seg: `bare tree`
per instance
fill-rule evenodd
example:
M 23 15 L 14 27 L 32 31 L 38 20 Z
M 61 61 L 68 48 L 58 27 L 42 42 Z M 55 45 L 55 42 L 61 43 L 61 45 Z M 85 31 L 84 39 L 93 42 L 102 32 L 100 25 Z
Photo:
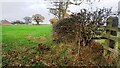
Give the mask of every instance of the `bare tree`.
M 44 18 L 45 19 L 42 15 L 38 14 L 36 14 L 32 16 L 33 20 L 36 22 L 37 22 L 38 25 L 40 23 L 38 22 L 43 22 Z
M 59 19 L 63 19 L 64 18 L 66 13 L 68 10 L 69 5 L 73 4 L 74 5 L 80 5 L 84 2 L 86 2 L 86 4 L 90 4 L 88 3 L 92 4 L 93 2 L 98 1 L 99 2 L 101 0 L 49 0 L 49 2 L 54 6 L 49 8 L 48 8 L 50 12 L 51 13 L 57 17 Z

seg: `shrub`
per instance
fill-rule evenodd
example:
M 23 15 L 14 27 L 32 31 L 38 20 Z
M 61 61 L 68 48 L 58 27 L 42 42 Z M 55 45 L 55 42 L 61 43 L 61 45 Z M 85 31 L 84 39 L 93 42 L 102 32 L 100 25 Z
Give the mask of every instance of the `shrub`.
M 75 42 L 79 45 L 81 44 L 85 46 L 86 45 L 91 41 L 94 36 L 98 34 L 98 32 L 101 33 L 101 31 L 99 29 L 100 26 L 105 24 L 111 12 L 111 9 L 107 9 L 103 8 L 104 9 L 100 9 L 93 12 L 88 11 L 85 9 L 80 10 L 80 12 L 78 13 L 74 13 L 70 15 L 70 17 L 59 20 L 56 24 L 53 25 L 53 34 L 54 38 L 60 40 L 62 42 Z

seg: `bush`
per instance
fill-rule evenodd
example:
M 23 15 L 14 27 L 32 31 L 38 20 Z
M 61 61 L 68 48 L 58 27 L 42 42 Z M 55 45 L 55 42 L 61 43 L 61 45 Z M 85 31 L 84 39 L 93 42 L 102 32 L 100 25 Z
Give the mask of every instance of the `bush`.
M 56 24 L 53 25 L 53 34 L 54 38 L 62 42 L 75 42 L 79 45 L 81 44 L 85 46 L 86 45 L 91 41 L 94 36 L 98 34 L 98 32 L 101 33 L 101 31 L 99 29 L 100 26 L 105 24 L 111 12 L 111 9 L 107 9 L 103 8 L 105 9 L 100 9 L 93 12 L 87 11 L 86 9 L 82 9 L 79 13 L 73 13 L 70 17 L 63 19 L 59 20 Z

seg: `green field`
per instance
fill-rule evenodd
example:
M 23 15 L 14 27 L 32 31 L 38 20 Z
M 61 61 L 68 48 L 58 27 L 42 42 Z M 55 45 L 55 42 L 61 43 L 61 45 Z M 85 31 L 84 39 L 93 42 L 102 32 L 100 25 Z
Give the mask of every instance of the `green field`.
M 47 43 L 47 44 L 51 43 L 52 35 L 51 37 L 52 33 L 52 26 L 50 25 L 28 25 L 30 26 L 26 25 L 16 25 L 18 26 L 13 25 L 11 26 L 2 26 L 2 41 L 3 51 L 7 51 L 14 50 L 20 46 L 35 46 L 39 44 L 40 43 Z M 103 43 L 105 42 L 102 40 L 98 42 Z M 118 33 L 118 37 L 120 37 L 120 33 Z
M 51 39 L 50 36 L 51 38 L 51 31 L 52 33 L 51 29 L 51 25 L 28 25 L 30 26 L 22 25 L 18 25 L 16 26 L 2 26 L 2 41 L 3 51 L 8 51 L 13 50 L 16 48 L 14 47 L 25 46 L 36 46 L 38 44 L 42 42 L 43 41 L 40 41 L 41 38 L 47 38 L 47 40 L 45 39 L 46 41 Z

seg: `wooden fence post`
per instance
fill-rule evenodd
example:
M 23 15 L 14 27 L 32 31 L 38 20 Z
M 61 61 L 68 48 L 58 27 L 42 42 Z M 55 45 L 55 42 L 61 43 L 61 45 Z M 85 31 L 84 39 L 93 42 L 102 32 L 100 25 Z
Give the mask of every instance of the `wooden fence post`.
M 112 27 L 118 27 L 119 24 L 118 17 L 115 17 L 113 18 L 113 24 L 112 24 Z M 118 48 L 119 46 L 115 46 L 115 43 L 117 42 L 113 41 L 110 44 L 114 46 L 115 49 L 118 51 L 119 54 L 119 48 Z M 120 65 L 120 58 L 118 54 L 116 63 L 117 63 L 117 68 L 119 68 Z M 116 36 L 117 37 L 117 33 L 118 31 L 111 31 L 111 35 Z M 115 48 L 115 47 L 117 47 Z M 117 48 L 117 49 L 116 48 Z
M 107 20 L 106 27 L 111 28 L 112 28 L 112 26 L 113 18 L 111 17 L 110 16 Z M 106 36 L 109 38 L 111 34 L 111 30 L 107 29 L 106 32 Z M 105 46 L 108 47 L 109 47 L 110 40 L 109 42 L 109 40 L 111 39 L 106 39 L 105 42 Z M 109 52 L 108 50 L 104 50 L 104 54 L 102 55 L 106 56 Z
M 117 37 L 117 33 L 118 31 L 110 30 L 108 29 L 108 30 L 106 30 L 106 35 L 107 35 L 108 39 L 106 39 L 106 46 L 109 46 L 110 48 L 112 48 L 112 49 L 116 49 L 117 51 L 119 51 L 119 48 L 118 48 L 119 46 L 115 46 L 116 42 L 115 40 L 109 39 L 110 38 L 110 35 L 115 36 Z M 108 21 L 106 25 L 106 27 L 110 28 L 111 29 L 112 27 L 117 27 L 118 28 L 118 24 L 119 22 L 118 22 L 118 17 L 110 17 L 110 18 L 108 18 Z M 116 58 L 116 63 L 118 68 L 119 68 L 120 65 L 120 59 L 119 59 L 120 57 L 119 56 L 116 56 L 117 58 Z M 109 52 L 109 51 L 105 50 L 104 54 L 105 53 L 105 55 L 110 54 L 111 52 Z M 117 48 L 117 49 L 116 48 Z
M 112 21 L 113 21 L 112 17 L 109 17 L 107 20 L 106 27 L 111 28 L 112 26 Z M 109 53 L 109 51 L 105 49 L 104 50 L 103 56 L 106 58 L 109 58 L 107 56 Z M 107 29 L 106 32 L 106 36 L 109 38 L 111 33 L 111 30 Z M 105 43 L 105 47 L 109 47 L 109 42 L 110 42 L 108 38 L 107 40 L 106 38 Z
M 112 26 L 113 27 L 118 27 L 118 17 L 113 17 Z M 109 47 L 114 49 L 115 47 L 116 42 L 114 40 L 110 40 Z M 113 36 L 117 36 L 117 32 L 119 31 L 115 31 L 111 30 L 111 35 Z
M 111 28 L 109 29 L 107 29 L 106 32 L 107 37 L 108 37 L 106 44 L 107 45 L 111 48 L 114 49 L 115 47 L 115 45 L 116 41 L 108 38 L 111 38 L 110 37 L 110 35 L 115 36 L 117 36 L 117 32 L 119 31 L 109 30 L 112 29 L 112 27 L 117 27 L 118 29 L 118 18 L 116 17 L 109 17 L 107 22 L 106 27 Z

